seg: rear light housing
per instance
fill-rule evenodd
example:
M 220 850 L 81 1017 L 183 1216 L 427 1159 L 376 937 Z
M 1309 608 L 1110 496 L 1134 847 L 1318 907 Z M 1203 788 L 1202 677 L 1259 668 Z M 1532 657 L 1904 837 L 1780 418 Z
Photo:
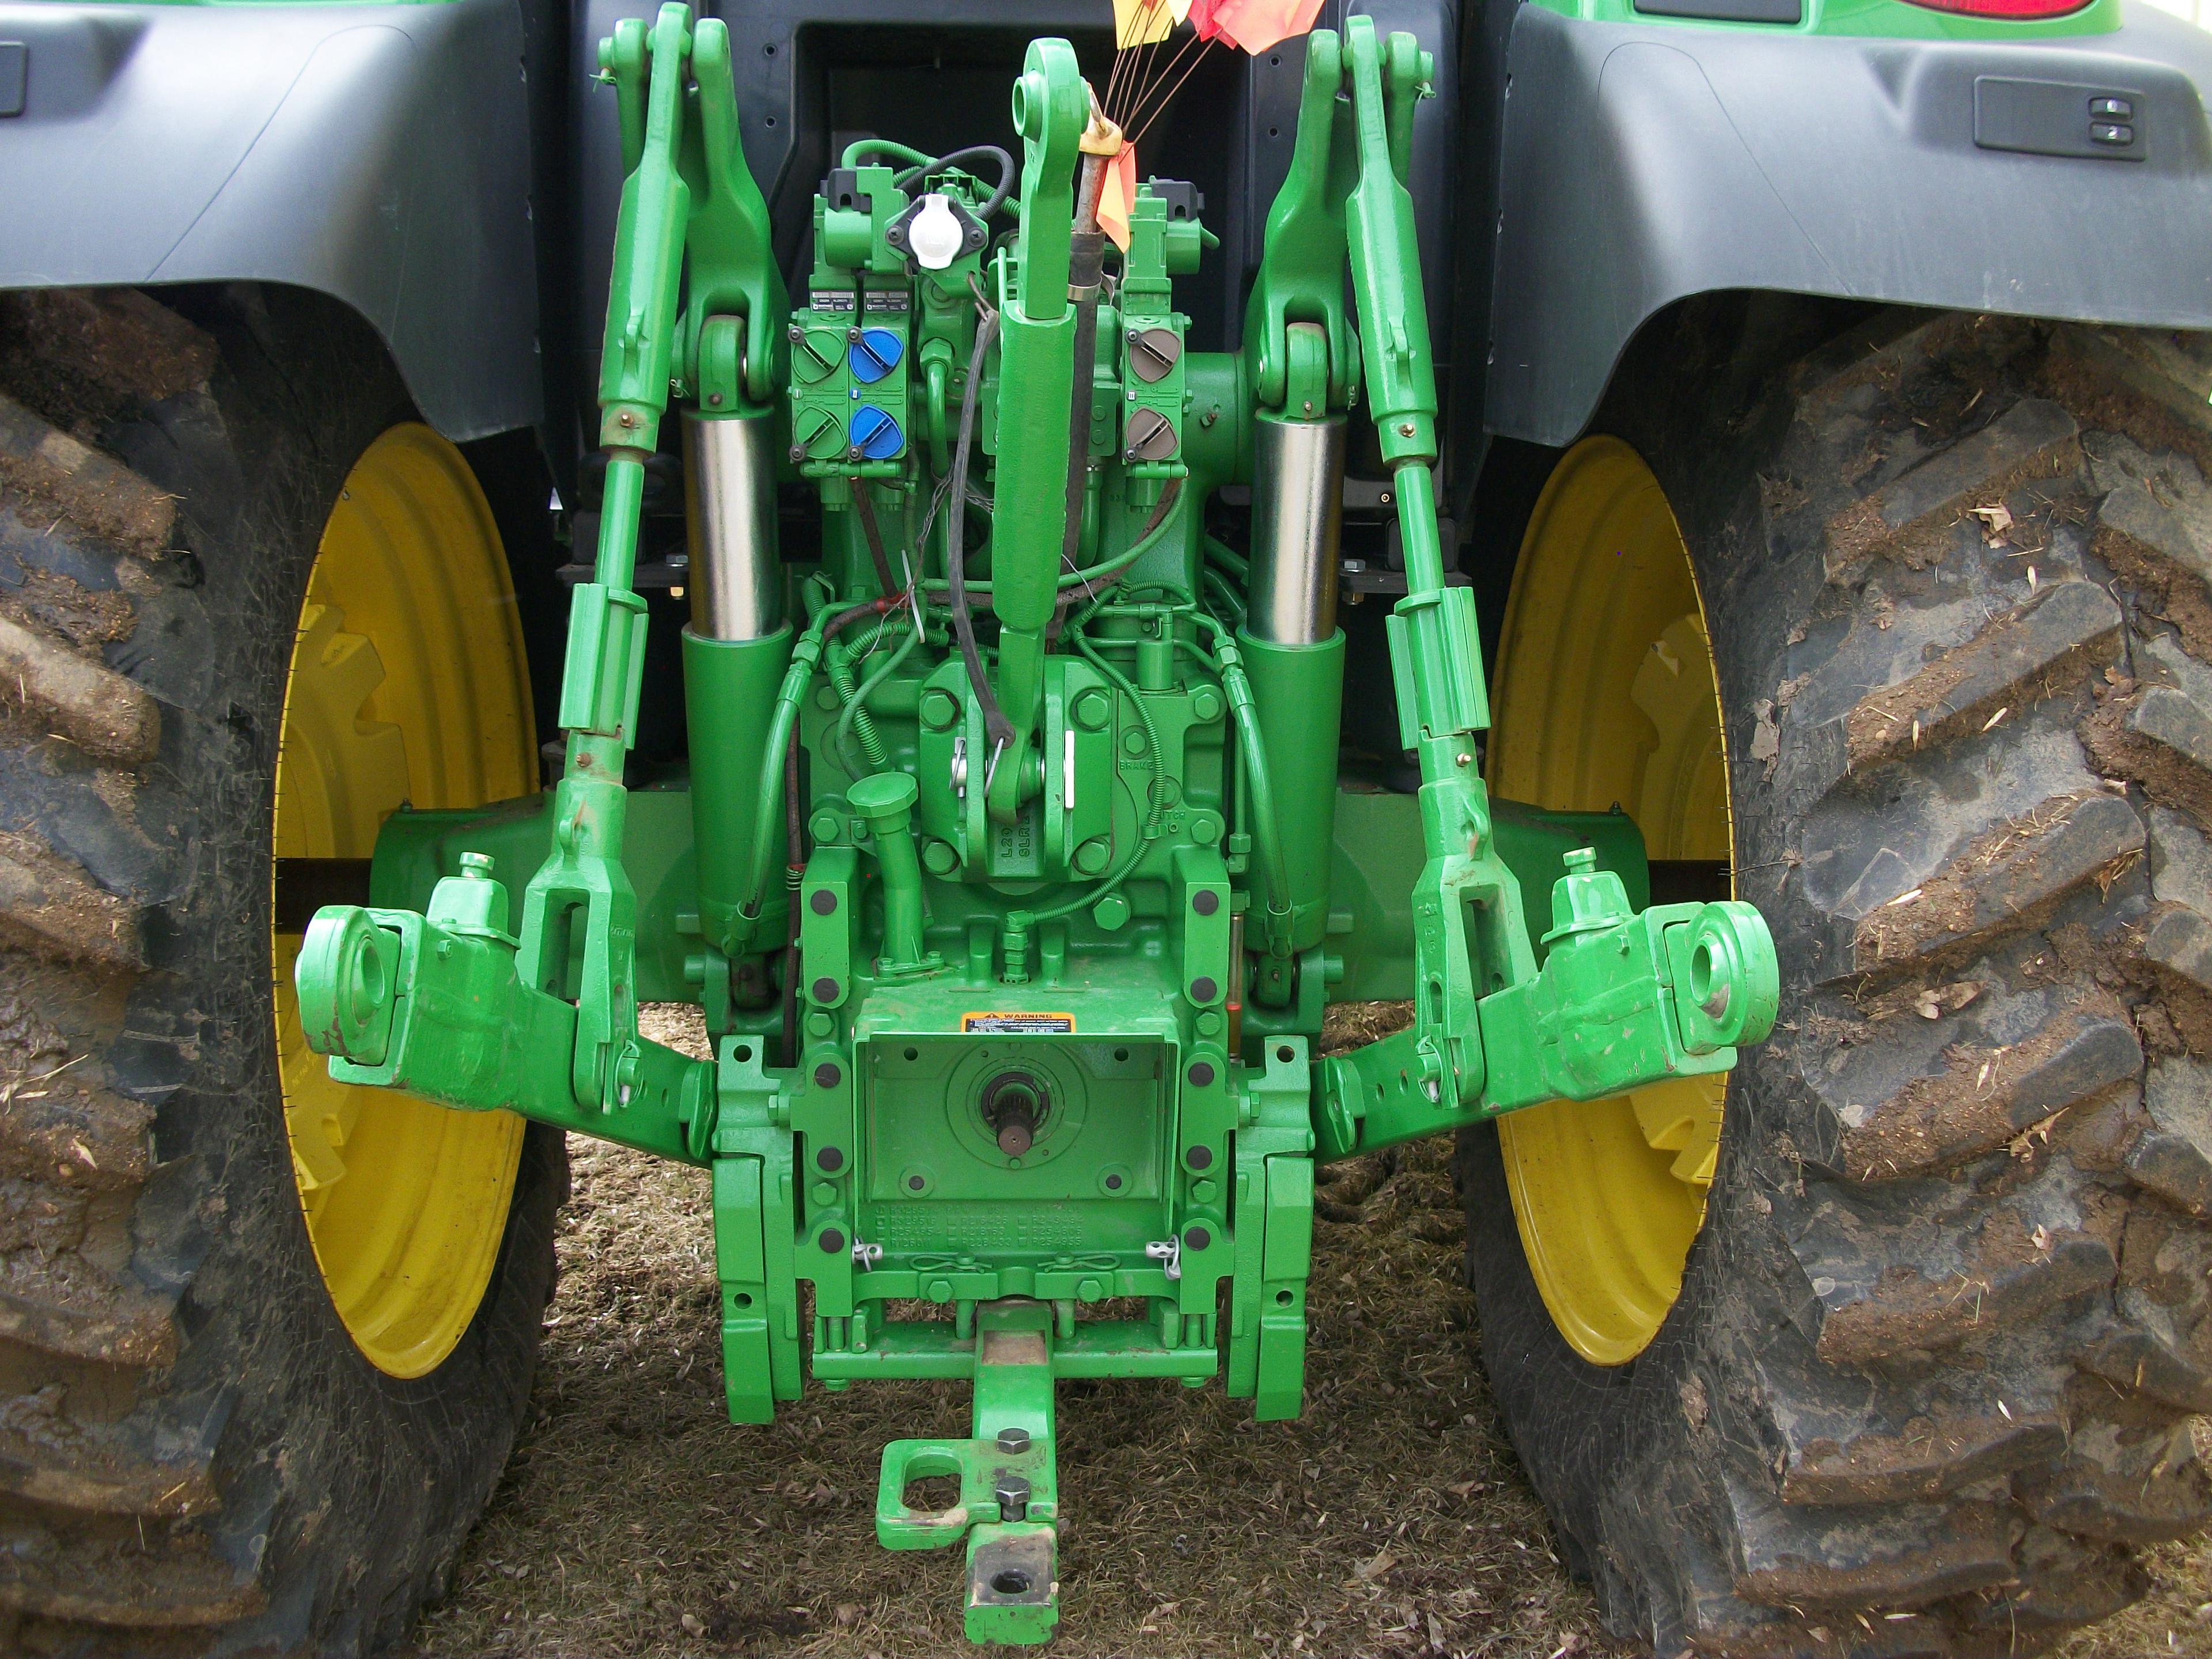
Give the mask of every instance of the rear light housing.
M 1908 0 L 1908 3 L 1952 15 L 2002 21 L 2041 21 L 2083 10 L 2094 0 Z

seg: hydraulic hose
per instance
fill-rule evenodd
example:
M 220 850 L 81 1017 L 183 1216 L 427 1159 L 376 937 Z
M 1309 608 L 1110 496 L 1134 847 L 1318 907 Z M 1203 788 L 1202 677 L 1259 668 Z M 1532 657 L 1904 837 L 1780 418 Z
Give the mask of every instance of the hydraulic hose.
M 1062 593 L 1108 582 L 1161 544 L 1171 526 L 1167 517 L 1179 498 L 1182 480 L 1171 479 L 1136 540 L 1120 553 L 1097 565 L 1066 573 L 1059 578 L 1056 586 Z M 964 582 L 964 594 L 988 597 L 993 590 L 988 582 Z M 931 579 L 923 583 L 925 592 L 949 587 L 949 582 Z M 1103 599 L 1104 594 L 1097 594 L 1093 599 Z
M 1121 554 L 1088 570 L 1076 572 L 1062 579 L 1059 585 L 1062 591 L 1104 584 L 1091 594 L 1086 604 L 1066 627 L 1069 633 L 1077 633 L 1107 600 L 1115 579 L 1164 540 L 1175 522 L 1176 510 L 1182 498 L 1183 480 L 1170 479 L 1135 542 Z
M 851 652 L 839 641 L 825 642 L 824 663 L 829 679 L 843 708 L 836 732 L 838 753 L 850 775 L 858 776 L 884 768 L 889 756 L 880 736 L 858 697 Z M 849 734 L 857 736 L 868 764 L 865 768 L 854 765 L 846 745 Z
M 915 163 L 895 177 L 894 184 L 902 191 L 921 176 L 976 159 L 988 159 L 996 161 L 1000 174 L 993 195 L 975 211 L 978 220 L 988 221 L 1006 203 L 1018 176 L 1017 166 L 1009 152 L 997 145 L 981 144 L 964 147 L 935 158 L 924 159 L 915 154 Z
M 768 881 L 769 847 L 777 816 L 781 810 L 787 755 L 801 702 L 822 654 L 823 640 L 833 622 L 842 625 L 870 609 L 860 605 L 832 618 L 826 609 L 817 611 L 794 646 L 792 660 L 779 690 L 764 750 L 752 844 L 752 864 L 738 909 L 738 919 L 749 939 L 760 921 Z
M 1200 610 L 1194 613 L 1197 622 L 1213 634 L 1223 683 L 1239 733 L 1244 780 L 1251 805 L 1254 833 L 1263 878 L 1268 890 L 1269 953 L 1283 957 L 1290 954 L 1290 933 L 1292 916 L 1287 866 L 1275 809 L 1257 708 L 1231 630 L 1217 618 Z
M 1249 561 L 1243 556 L 1238 554 L 1210 533 L 1203 538 L 1203 550 L 1206 562 L 1219 568 L 1238 584 L 1249 582 L 1250 573 Z
M 898 590 L 890 568 L 887 556 L 871 498 L 871 486 L 866 479 L 856 478 L 852 481 L 852 490 L 857 514 L 877 578 L 879 594 L 889 595 Z
M 839 692 L 846 704 L 833 733 L 833 742 L 840 758 L 847 763 L 848 774 L 856 778 L 863 774 L 850 763 L 849 740 L 852 734 L 860 734 L 862 748 L 875 770 L 883 770 L 889 762 L 866 704 L 876 690 L 922 642 L 923 632 L 918 623 L 894 651 L 848 696 L 842 687 Z
M 849 143 L 842 154 L 839 165 L 842 169 L 854 169 L 863 155 L 878 155 L 887 156 L 901 165 L 933 165 L 927 153 L 890 139 L 876 137 L 863 137 Z
M 947 520 L 945 550 L 948 597 L 955 636 L 973 693 L 984 719 L 991 762 L 1012 744 L 1014 734 L 990 687 L 976 644 L 969 604 L 964 562 L 965 514 L 959 505 L 965 501 L 980 386 L 988 351 L 999 330 L 998 311 L 983 304 L 979 291 L 977 302 L 982 307 L 964 388 L 951 478 L 954 508 Z

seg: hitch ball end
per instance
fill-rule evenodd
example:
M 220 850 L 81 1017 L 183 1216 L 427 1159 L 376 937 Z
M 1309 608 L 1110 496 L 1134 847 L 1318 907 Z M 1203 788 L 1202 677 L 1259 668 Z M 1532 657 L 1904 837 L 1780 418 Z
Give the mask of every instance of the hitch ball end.
M 1778 963 L 1770 931 L 1756 908 L 1737 900 L 1707 903 L 1676 937 L 1675 1000 L 1685 1048 L 1692 1054 L 1708 1054 L 1723 1048 L 1758 1043 L 1770 1035 L 1778 1012 Z
M 295 976 L 303 1034 L 312 1050 L 373 1067 L 386 1059 L 395 1003 L 400 952 L 398 936 L 376 925 L 367 910 L 359 906 L 325 906 L 311 921 L 295 963 Z

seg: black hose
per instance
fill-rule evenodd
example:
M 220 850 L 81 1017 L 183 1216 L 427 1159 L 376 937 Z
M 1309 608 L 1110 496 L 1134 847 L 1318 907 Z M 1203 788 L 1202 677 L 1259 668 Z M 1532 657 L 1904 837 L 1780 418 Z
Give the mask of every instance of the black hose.
M 879 594 L 888 597 L 898 591 L 890 569 L 884 547 L 870 497 L 870 486 L 866 478 L 856 477 L 851 480 L 856 510 L 879 585 Z
M 825 644 L 837 635 L 854 623 L 870 617 L 884 616 L 906 601 L 906 594 L 901 592 L 885 594 L 873 599 L 866 600 L 834 614 L 823 629 L 821 636 Z
M 964 512 L 954 511 L 947 520 L 945 549 L 948 599 L 957 641 L 978 706 L 983 714 L 991 757 L 1011 746 L 1014 734 L 989 686 L 975 637 L 965 582 L 964 556 Z M 951 477 L 951 491 L 956 502 L 965 498 L 979 392 L 988 350 L 999 330 L 997 310 L 986 308 L 979 322 L 963 398 Z
M 974 158 L 994 159 L 999 167 L 999 181 L 994 193 L 976 212 L 978 219 L 987 221 L 1002 207 L 1012 191 L 1016 177 L 1016 165 L 1009 151 L 994 145 L 985 144 L 965 147 L 896 174 L 893 183 L 902 190 L 921 176 Z

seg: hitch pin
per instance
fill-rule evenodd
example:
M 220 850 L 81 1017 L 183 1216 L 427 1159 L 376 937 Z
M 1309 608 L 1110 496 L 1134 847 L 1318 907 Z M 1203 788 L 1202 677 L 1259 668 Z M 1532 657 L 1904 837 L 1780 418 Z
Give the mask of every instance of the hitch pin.
M 883 1258 L 884 1251 L 882 1245 L 855 1239 L 851 1248 L 851 1253 L 854 1263 L 864 1272 L 872 1270 L 874 1265 Z
M 1179 1237 L 1171 1237 L 1166 1240 L 1148 1242 L 1144 1248 L 1146 1258 L 1164 1262 L 1164 1276 L 1170 1281 L 1179 1280 L 1181 1276 L 1180 1258 L 1181 1242 Z

